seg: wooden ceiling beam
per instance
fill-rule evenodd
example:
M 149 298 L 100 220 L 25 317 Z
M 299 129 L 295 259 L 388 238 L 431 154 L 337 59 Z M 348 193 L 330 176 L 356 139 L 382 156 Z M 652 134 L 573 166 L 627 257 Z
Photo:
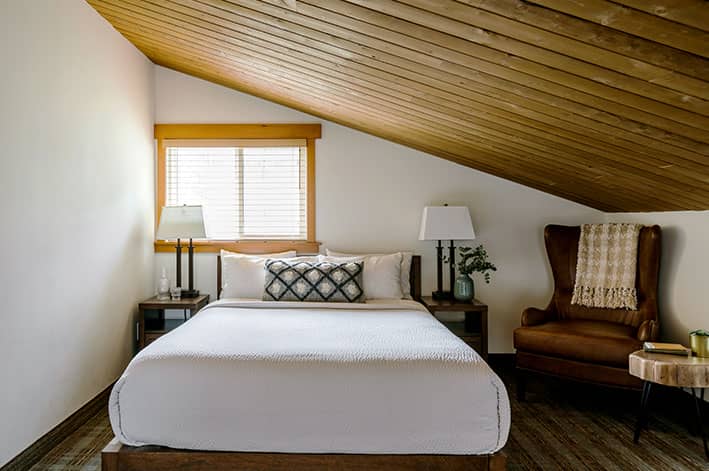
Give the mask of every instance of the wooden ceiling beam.
M 696 125 L 696 116 L 692 113 L 699 113 L 705 116 L 709 115 L 709 103 L 694 96 L 680 93 L 567 56 L 498 34 L 498 33 L 470 25 L 441 15 L 449 9 L 449 4 L 441 1 L 429 2 L 422 0 L 404 0 L 417 6 L 411 6 L 392 0 L 348 0 L 351 2 L 388 15 L 393 15 L 415 24 L 464 39 L 469 43 L 483 45 L 507 54 L 538 69 L 544 69 L 550 80 L 605 98 L 669 117 L 674 120 L 692 126 Z M 474 21 L 478 15 L 466 14 L 462 9 L 456 9 L 456 14 L 463 15 L 469 21 Z M 340 0 L 304 0 L 330 5 L 335 4 Z M 433 11 L 422 10 L 423 6 Z M 706 118 L 706 125 L 709 126 L 709 118 Z M 637 63 L 636 68 L 640 68 L 641 64 Z M 472 9 L 459 4 L 463 8 Z
M 534 106 L 553 104 L 557 106 L 568 106 L 575 110 L 575 120 L 578 121 L 578 114 L 584 114 L 577 108 L 584 99 L 576 94 L 567 95 L 562 98 L 532 89 L 518 83 L 510 83 L 497 77 L 493 77 L 485 85 L 479 82 L 468 82 L 467 78 L 479 80 L 485 76 L 476 70 L 472 69 L 462 70 L 456 75 L 459 85 L 471 83 L 470 89 L 478 89 L 482 86 L 486 87 L 488 83 L 499 87 L 498 92 L 504 91 L 536 100 Z M 642 120 L 642 124 L 626 120 L 622 116 L 630 110 L 620 108 L 609 102 L 596 102 L 588 115 L 607 123 L 649 136 L 653 135 L 664 143 L 672 141 L 683 148 L 697 150 L 697 142 L 683 139 L 670 133 L 654 129 L 648 125 L 647 115 L 643 117 L 636 116 L 632 118 Z M 368 29 L 371 25 L 358 21 L 347 25 L 351 31 L 355 31 L 355 38 L 348 38 L 356 41 L 357 32 L 362 32 L 374 37 L 386 37 L 393 44 L 403 44 L 409 41 L 408 46 L 417 40 L 383 28 Z M 301 4 L 300 11 L 316 18 L 322 17 L 333 23 L 345 21 L 340 19 L 327 17 L 324 10 L 307 11 L 307 5 Z M 382 26 L 401 29 L 414 27 L 390 18 Z M 381 59 L 389 59 L 390 55 L 382 51 L 389 51 L 393 46 L 387 45 L 370 53 Z M 427 65 L 423 61 L 416 63 L 418 69 L 415 73 L 420 75 L 428 72 Z M 707 133 L 703 132 L 693 133 L 692 137 L 707 140 Z M 396 61 L 399 57 L 395 57 L 391 62 L 409 70 L 406 65 Z M 699 158 L 703 160 L 703 153 L 709 150 L 705 145 L 700 152 L 702 154 Z M 426 35 L 425 31 L 414 30 L 417 36 Z M 486 90 L 486 94 L 494 94 L 495 90 L 490 87 Z M 437 54 L 446 56 L 445 50 L 435 50 Z M 648 144 L 647 141 L 644 145 L 656 148 L 658 143 Z M 328 32 L 332 34 L 338 34 L 337 30 Z M 440 65 L 433 73 L 440 72 Z M 604 112 L 607 110 L 612 111 L 613 115 Z M 372 22 L 371 15 L 367 19 Z M 308 26 L 315 28 L 317 24 Z M 427 47 L 423 44 L 422 51 Z M 337 3 L 327 3 L 331 6 Z M 353 14 L 354 10 L 348 13 Z M 429 49 L 433 48 L 428 44 Z M 289 30 L 294 29 L 289 26 Z M 530 84 L 529 80 L 525 83 Z M 673 131 L 677 131 L 676 127 Z
M 527 116 L 532 115 L 535 119 L 544 121 L 547 125 L 551 122 L 558 127 L 553 132 L 560 132 L 559 128 L 571 129 L 578 127 L 581 134 L 587 136 L 594 136 L 593 123 L 604 128 L 603 124 L 587 121 L 582 117 L 569 114 L 570 118 L 564 121 L 554 116 L 546 110 L 546 114 L 521 106 L 525 104 L 512 97 L 513 104 L 501 99 L 497 96 L 500 92 L 480 84 L 486 94 L 481 94 L 471 91 L 467 93 L 457 86 L 441 81 L 433 81 L 429 83 L 426 77 L 419 74 L 412 76 L 424 81 L 415 85 L 416 89 L 423 85 L 428 88 L 425 93 L 442 97 L 441 93 L 445 93 L 454 100 L 477 100 L 477 104 L 472 106 L 479 108 L 481 100 L 486 104 L 503 108 L 508 111 Z M 387 70 L 385 73 L 377 68 L 351 61 L 344 57 L 336 56 L 327 50 L 322 52 L 324 60 L 332 61 L 362 70 L 366 70 L 369 75 L 373 74 L 391 80 L 391 76 L 383 75 L 392 71 L 387 68 L 387 64 L 377 64 L 377 66 Z M 616 145 L 631 148 L 636 152 L 642 153 L 647 151 L 649 138 L 641 137 L 635 139 L 643 140 L 642 144 L 637 145 L 625 139 L 618 139 L 614 134 L 615 128 L 604 127 L 607 133 L 610 129 L 611 136 L 603 136 L 603 141 L 611 140 Z M 256 40 L 261 40 L 259 35 L 254 34 L 255 28 L 252 23 L 240 24 L 235 24 L 221 18 L 214 17 L 209 19 L 220 25 L 235 28 L 231 31 L 248 31 Z M 300 50 L 311 52 L 314 46 L 306 43 L 296 43 L 298 37 L 285 39 L 283 44 L 292 47 L 296 44 L 301 45 Z M 661 137 L 664 141 L 654 141 L 656 153 L 658 145 L 665 146 L 665 141 L 671 141 L 674 136 L 663 133 Z M 701 159 L 701 155 L 690 153 L 690 158 Z M 279 39 L 272 36 L 265 36 L 265 40 L 272 41 Z M 538 107 L 546 107 L 544 103 L 536 102 Z M 404 80 L 403 76 L 395 76 L 395 80 Z M 679 154 L 686 153 L 682 149 Z M 173 5 L 173 8 L 183 8 Z M 440 87 L 434 89 L 434 85 Z M 456 94 L 461 98 L 455 98 Z M 395 71 L 401 73 L 400 69 Z M 191 11 L 196 13 L 196 9 Z
M 218 31 L 222 31 L 231 35 L 226 41 L 232 40 L 236 37 L 244 40 L 246 43 L 253 42 L 253 46 L 259 51 L 267 51 L 274 48 L 282 51 L 288 57 L 276 56 L 280 59 L 298 58 L 302 60 L 318 62 L 322 65 L 330 65 L 334 62 L 338 62 L 339 57 L 330 56 L 329 61 L 327 62 L 315 56 L 307 56 L 294 49 L 288 49 L 275 43 L 264 41 L 258 38 L 240 34 L 237 29 L 225 29 L 211 23 L 205 22 L 193 17 L 183 16 L 179 16 L 181 20 L 193 21 L 204 27 L 216 27 Z M 555 127 L 550 130 L 538 127 L 541 123 L 528 120 L 519 125 L 521 126 L 530 127 L 547 132 L 543 136 L 554 139 L 559 135 L 567 134 L 572 135 L 571 141 L 565 140 L 566 143 L 572 142 L 577 145 L 581 145 L 580 149 L 585 150 L 590 150 L 586 145 L 593 139 L 589 137 L 589 131 L 586 127 L 580 131 L 582 134 L 575 135 L 568 133 L 561 127 Z M 370 81 L 374 80 L 377 84 L 383 84 L 386 86 L 393 87 L 397 90 L 413 90 L 424 85 L 415 83 L 399 77 L 394 78 L 385 76 L 381 79 L 366 72 L 360 75 L 366 77 L 366 81 Z M 426 93 L 432 93 L 439 97 L 446 97 L 441 100 L 436 99 L 440 103 L 451 103 L 452 106 L 459 104 L 460 98 L 453 97 L 456 103 L 452 103 L 449 97 L 441 94 L 435 89 L 431 87 L 427 87 Z M 497 124 L 513 125 L 518 122 L 521 116 L 507 113 L 507 121 L 499 122 Z M 468 106 L 476 107 L 473 113 L 479 113 L 479 108 L 486 105 L 469 101 L 463 109 L 464 111 L 469 109 Z M 605 143 L 599 140 L 598 148 L 590 151 L 601 149 L 606 151 L 608 148 L 607 137 Z M 492 111 L 493 115 L 484 114 L 489 119 L 495 120 L 495 111 L 500 111 L 490 108 L 486 108 L 485 113 Z M 348 70 L 350 65 L 352 65 L 340 60 L 341 70 Z M 431 106 L 436 107 L 436 103 L 424 100 L 426 106 Z M 417 102 L 417 100 L 407 96 L 405 99 L 411 102 Z M 180 27 L 190 28 L 190 26 L 180 22 Z M 475 119 L 474 114 L 470 112 L 470 119 Z M 567 122 L 562 125 L 568 127 L 572 124 Z M 403 86 L 396 88 L 399 84 L 398 81 L 401 81 Z M 424 92 L 416 95 L 425 97 Z M 201 30 L 197 30 L 200 34 L 204 34 Z M 694 172 L 688 174 L 694 176 Z M 361 70 L 357 70 L 354 72 L 361 72 Z M 641 158 L 644 162 L 647 159 Z M 369 73 L 373 70 L 369 68 Z M 145 5 L 144 1 L 141 5 Z M 586 142 L 582 142 L 585 138 Z M 620 152 L 628 152 L 626 150 Z M 657 153 L 654 154 L 657 158 Z
M 536 4 L 611 28 L 695 54 L 701 57 L 709 57 L 709 37 L 705 31 L 673 22 L 652 14 L 648 14 L 636 9 L 630 8 L 605 0 L 584 0 L 583 2 L 563 0 L 528 0 L 532 3 Z M 706 12 L 698 17 L 706 19 Z
M 217 26 L 191 17 L 181 16 L 180 20 L 188 19 L 198 24 L 198 29 L 191 29 L 196 26 L 179 20 L 173 23 L 178 29 L 195 33 L 194 39 L 200 39 L 202 35 L 219 34 L 215 39 L 239 45 L 249 44 L 249 40 L 255 41 L 252 51 L 264 52 L 268 54 L 274 54 L 274 59 L 289 61 L 293 58 L 303 62 L 296 62 L 292 65 L 298 69 L 311 62 L 324 67 L 331 66 L 331 62 L 322 60 L 314 56 L 308 56 L 294 49 L 287 49 L 275 43 L 270 43 L 242 35 L 236 31 L 217 27 L 219 32 L 213 31 L 205 31 L 199 28 Z M 368 83 L 372 80 L 376 81 L 370 85 L 376 88 L 379 84 L 384 84 L 380 91 L 404 98 L 408 102 L 414 102 L 411 96 L 395 95 L 400 91 L 404 90 L 409 92 L 417 88 L 415 82 L 406 83 L 398 89 L 398 83 L 390 77 L 386 80 L 379 80 L 373 76 L 364 73 L 360 75 L 345 75 L 345 79 L 353 79 L 357 83 Z M 461 112 L 460 117 L 474 119 L 479 117 L 479 110 L 471 111 L 466 107 L 460 107 L 458 103 L 452 103 L 446 99 L 434 101 L 428 101 L 422 98 L 426 110 L 430 107 L 439 108 L 444 111 Z M 153 16 L 152 11 L 142 14 L 157 21 L 161 18 L 169 23 L 170 19 L 165 16 Z M 498 121 L 494 124 L 501 124 L 505 126 L 516 126 L 516 121 Z M 531 122 L 528 121 L 517 128 L 523 132 L 528 131 Z M 345 65 L 337 70 L 347 71 L 348 74 L 358 74 L 359 71 L 349 72 L 349 66 Z M 449 103 L 456 108 L 439 107 L 438 103 Z M 484 113 L 483 117 L 494 120 L 497 116 Z M 552 132 L 563 134 L 564 130 L 560 128 L 554 128 Z M 548 133 L 544 135 L 552 139 L 557 138 L 556 134 Z M 579 142 L 566 140 L 561 142 L 576 144 L 582 144 Z M 519 120 L 518 116 L 508 113 L 508 117 Z M 236 41 L 236 38 L 247 38 L 244 42 Z M 604 149 L 603 145 L 599 142 L 597 150 Z M 222 35 L 221 31 L 231 34 L 231 36 Z M 423 93 L 412 96 L 426 97 Z M 470 102 L 474 106 L 482 106 L 478 103 Z M 145 2 L 138 2 L 137 5 L 145 5 Z M 118 15 L 122 10 L 114 10 Z M 580 149 L 587 150 L 583 144 Z M 428 91 L 437 91 L 429 87 Z M 580 140 L 584 135 L 577 135 Z M 236 52 L 240 49 L 232 49 Z M 360 76 L 366 78 L 360 80 Z M 406 78 L 401 81 L 407 82 Z
M 326 3 L 327 8 L 338 8 L 337 13 L 300 3 L 298 16 L 275 5 L 269 5 L 258 11 L 227 3 L 223 0 L 175 0 L 180 3 L 221 5 L 222 14 L 232 14 L 246 18 L 250 16 L 281 30 L 281 36 L 294 32 L 325 44 L 336 44 L 340 48 L 379 60 L 415 74 L 425 74 L 443 81 L 454 79 L 457 85 L 473 90 L 481 83 L 541 103 L 573 109 L 575 114 L 591 117 L 610 125 L 656 137 L 684 148 L 695 149 L 697 142 L 709 142 L 706 132 L 651 113 L 597 96 L 535 76 L 533 70 L 525 70 L 524 66 L 532 63 L 519 62 L 515 57 L 487 48 L 479 48 L 464 40 L 354 5 L 331 1 Z M 482 59 L 465 54 L 471 47 L 476 48 L 477 54 L 487 56 Z M 396 31 L 407 31 L 407 36 Z M 428 42 L 417 38 L 427 37 Z M 271 4 L 275 0 L 264 0 Z
M 685 148 L 696 149 L 697 143 L 693 141 L 689 141 L 685 142 L 681 137 L 659 130 L 655 130 L 651 127 L 627 121 L 616 115 L 611 115 L 598 109 L 593 109 L 589 115 L 596 117 L 601 120 L 628 128 L 644 136 L 639 139 L 645 139 L 644 134 L 649 135 L 659 140 L 651 145 L 647 140 L 641 143 L 644 148 L 651 147 L 649 148 L 666 147 L 672 149 L 667 143 L 676 143 Z M 505 105 L 506 107 L 508 99 L 519 105 L 519 100 L 526 100 L 528 96 L 536 97 L 536 91 L 517 84 L 512 84 L 508 87 L 498 78 L 494 78 L 489 82 L 499 85 L 501 82 L 505 88 L 504 90 L 494 89 L 486 85 L 485 94 L 492 97 L 497 98 L 494 94 L 501 94 L 507 92 L 509 98 L 496 101 Z M 387 54 L 376 50 L 370 51 L 365 50 L 356 56 L 355 60 L 359 61 L 375 70 L 379 68 L 395 67 L 375 61 L 369 61 L 365 55 L 380 58 L 384 57 L 389 58 Z M 419 66 L 419 70 L 410 75 L 417 78 L 417 80 L 428 80 L 426 74 L 428 70 L 433 70 L 434 75 L 437 73 L 441 75 L 435 79 L 432 85 L 438 84 L 442 87 L 447 87 L 446 78 L 451 79 L 444 73 L 437 69 Z M 531 103 L 532 105 L 543 108 L 549 103 L 556 105 L 561 101 L 562 105 L 579 108 L 575 102 L 560 100 L 553 96 L 546 94 L 542 94 L 537 101 Z M 230 12 L 225 12 L 221 10 L 215 10 L 227 16 L 233 21 L 239 21 L 239 17 L 246 23 L 241 25 L 249 31 L 259 27 L 262 23 L 254 22 L 250 22 L 247 16 L 251 10 L 245 10 L 244 16 L 236 15 L 232 12 L 240 10 L 236 9 Z M 331 43 L 337 39 L 327 35 L 325 38 L 317 38 L 322 41 L 305 43 L 303 47 L 308 50 L 321 45 L 327 47 L 326 42 L 329 38 Z M 304 38 L 281 29 L 281 32 L 288 37 L 283 39 L 286 44 L 291 44 Z M 578 111 L 575 112 L 567 122 L 565 126 L 572 126 L 581 120 L 583 125 L 584 116 L 578 116 Z M 252 12 L 253 16 L 259 17 L 260 20 L 266 22 L 270 17 L 260 17 L 260 12 Z M 455 77 L 458 82 L 463 84 L 468 83 L 468 79 L 459 76 Z M 401 62 L 398 58 L 391 56 L 393 61 L 398 67 L 402 66 Z M 465 72 L 469 76 L 478 74 L 473 70 L 467 68 Z M 461 93 L 465 93 L 465 89 L 452 84 L 450 86 L 456 88 Z M 702 155 L 692 155 L 690 150 L 689 158 L 696 158 L 701 159 Z M 625 138 L 633 139 L 634 134 L 626 134 Z M 274 19 L 274 23 L 282 27 L 282 23 Z M 403 73 L 400 69 L 393 68 L 394 72 Z M 347 47 L 347 44 L 338 44 L 338 47 Z M 292 30 L 293 26 L 289 23 L 287 27 Z M 309 33 L 302 31 L 297 32 L 307 35 Z M 207 9 L 215 15 L 211 8 Z M 616 137 L 609 137 L 613 141 Z M 591 126 L 588 126 L 589 129 L 595 129 Z M 194 4 L 195 2 L 182 2 Z M 520 109 L 518 105 L 514 109 Z M 559 111 L 559 113 L 564 113 L 564 111 Z M 416 68 L 416 65 L 410 67 Z M 437 79 L 442 81 L 436 82 Z
M 594 162 L 593 166 L 609 175 L 619 172 L 635 172 L 640 171 L 654 173 L 671 183 L 673 173 L 682 168 L 675 166 L 660 168 L 651 164 L 645 159 L 637 160 L 638 166 L 631 164 L 627 165 L 593 149 L 589 150 L 579 146 L 573 147 L 577 142 L 559 139 L 551 133 L 538 136 L 528 134 L 529 128 L 521 125 L 512 129 L 507 128 L 511 123 L 494 123 L 487 123 L 487 128 L 472 127 L 472 131 L 489 138 L 488 132 L 492 132 L 496 137 L 507 141 L 518 142 L 524 146 L 557 156 L 572 155 L 587 171 L 590 167 L 582 161 Z M 435 109 L 432 115 L 443 122 L 450 121 L 453 116 L 461 119 L 453 120 L 453 128 L 470 132 L 466 127 L 475 116 L 459 112 L 455 109 L 445 108 L 438 109 L 436 104 L 427 102 L 425 107 L 414 109 L 415 112 L 431 113 L 431 108 Z M 361 88 L 361 92 L 366 96 L 372 94 L 387 101 L 389 98 L 402 99 L 404 104 L 412 102 L 410 97 L 393 90 Z M 284 54 L 278 54 L 272 58 L 284 65 L 289 64 L 289 74 L 298 74 L 305 62 L 291 62 L 291 57 L 297 58 L 299 53 L 293 49 Z M 192 39 L 197 40 L 209 37 L 214 32 L 198 30 L 191 31 L 192 24 L 175 23 L 175 29 L 171 31 L 183 40 L 184 32 L 193 32 Z M 353 84 L 359 84 L 359 80 L 341 74 L 336 70 L 332 70 L 331 77 L 341 77 L 337 86 L 346 86 L 348 77 Z M 692 179 L 699 174 L 689 168 L 677 178 Z M 231 38 L 218 36 L 214 40 L 213 46 L 230 43 Z M 706 181 L 699 180 L 695 186 L 703 191 L 707 188 Z M 106 7 L 108 11 L 113 11 L 116 15 L 125 14 L 125 10 L 116 10 Z M 134 20 L 141 25 L 141 19 L 131 16 L 129 20 Z M 232 49 L 233 54 L 239 53 L 241 49 Z M 388 101 L 388 105 L 395 106 L 397 102 Z M 543 147 L 534 141 L 535 137 L 539 139 Z M 502 129 L 505 134 L 497 133 L 498 129 Z M 327 68 L 319 72 L 328 73 Z M 192 18 L 191 20 L 199 22 L 199 20 Z M 202 25 L 210 25 L 202 21 Z M 150 14 L 146 18 L 153 18 Z M 259 51 L 265 50 L 262 46 Z M 549 137 L 553 142 L 547 141 Z M 374 84 L 365 86 L 377 86 Z
M 474 142 L 478 147 L 474 149 L 479 153 L 480 147 L 484 148 L 486 152 L 495 152 L 489 155 L 507 155 L 509 159 L 505 164 L 508 167 L 520 161 L 525 161 L 530 160 L 527 156 L 530 152 L 525 153 L 524 148 L 518 149 L 519 154 L 509 154 L 505 148 L 497 148 L 494 146 L 490 147 L 483 141 L 479 141 L 475 138 L 471 136 L 471 138 L 457 142 L 461 149 L 465 150 L 466 146 Z M 608 185 L 610 191 L 623 189 L 621 185 L 612 183 L 612 175 L 607 174 L 605 175 L 597 175 L 597 178 L 606 178 L 603 182 L 596 180 L 596 184 L 602 186 Z M 577 173 L 565 174 L 564 179 L 575 184 L 582 184 L 586 182 L 585 178 L 578 178 L 581 172 L 588 173 L 582 166 Z M 551 167 L 547 166 L 545 161 L 539 162 L 532 158 L 531 161 L 535 167 L 540 167 L 543 171 L 553 173 L 557 168 L 552 165 Z M 434 124 L 422 122 L 423 127 L 416 130 L 418 133 L 425 132 Z M 647 190 L 648 185 L 639 184 L 634 190 L 641 193 Z M 382 117 L 377 115 L 369 115 L 367 119 L 382 120 Z M 169 42 L 162 43 L 162 47 L 172 47 L 173 41 L 168 40 Z M 566 169 L 568 167 L 576 167 L 566 162 L 566 164 L 558 168 Z M 626 205 L 628 199 L 632 193 L 627 193 L 623 197 L 626 201 Z M 371 109 L 371 106 L 365 106 L 359 111 L 365 111 Z M 241 64 L 234 66 L 239 70 L 245 70 Z M 201 52 L 197 51 L 194 57 L 196 58 L 202 56 Z M 392 123 L 381 123 L 385 125 L 396 124 L 396 120 Z M 323 97 L 316 95 L 316 100 Z M 287 87 L 293 83 L 285 83 Z M 178 37 L 171 39 L 179 41 Z M 686 192 L 683 196 L 687 197 L 689 196 Z M 432 136 L 441 135 L 437 133 Z M 514 147 L 508 145 L 507 148 Z M 629 187 L 625 184 L 626 189 Z M 442 134 L 446 134 L 445 130 Z
M 517 0 L 468 0 L 432 2 L 420 0 L 298 0 L 294 7 L 279 0 L 87 0 L 156 63 L 294 108 L 470 167 L 606 211 L 705 209 L 709 207 L 709 136 L 706 95 L 709 61 L 692 53 L 652 42 L 626 27 L 609 27 L 551 8 Z M 661 27 L 686 32 L 686 27 L 664 19 L 662 7 L 655 0 L 652 14 L 633 8 L 635 17 L 652 16 Z M 609 5 L 605 0 L 585 0 L 581 7 Z M 697 37 L 697 27 L 684 39 L 688 45 Z M 675 4 L 692 0 L 666 0 Z
M 701 58 L 693 54 L 682 51 L 645 39 L 583 20 L 521 0 L 457 0 L 460 2 L 475 8 L 500 15 L 520 23 L 561 35 L 572 40 L 570 44 L 580 41 L 592 46 L 663 68 L 670 76 L 686 75 L 699 79 L 705 88 L 707 86 L 703 79 L 709 75 L 709 65 Z M 631 3 L 649 4 L 648 0 L 636 0 Z M 668 88 L 676 88 L 673 84 L 667 83 Z M 592 55 L 588 59 L 595 61 L 596 56 Z M 615 70 L 625 73 L 625 69 Z M 597 65 L 604 65 L 599 61 Z
M 339 57 L 329 55 L 326 60 L 331 63 L 335 62 L 341 65 L 343 70 L 352 68 L 355 72 L 364 76 L 370 81 L 374 81 L 379 83 L 388 82 L 388 86 L 397 86 L 399 81 L 407 81 L 407 90 L 418 90 L 424 87 L 424 91 L 418 95 L 424 99 L 428 95 L 436 95 L 436 101 L 453 101 L 460 105 L 462 100 L 467 107 L 471 106 L 477 108 L 476 113 L 482 107 L 485 112 L 500 116 L 517 121 L 525 118 L 519 115 L 508 112 L 502 109 L 495 109 L 486 105 L 493 105 L 503 103 L 498 100 L 482 95 L 477 95 L 477 99 L 483 102 L 474 102 L 463 96 L 457 96 L 442 90 L 437 89 L 425 84 L 420 84 L 396 75 L 392 81 L 392 76 L 372 68 L 368 68 L 357 63 L 349 62 Z M 233 37 L 237 37 L 247 42 L 255 42 L 260 47 L 273 48 L 284 47 L 277 43 L 267 42 L 255 36 L 241 35 L 238 28 L 225 30 L 216 25 L 222 31 L 226 31 Z M 575 123 L 569 121 L 565 122 L 557 120 L 556 125 L 553 129 L 553 133 L 563 134 L 567 131 L 563 128 L 573 127 Z M 544 130 L 545 123 L 525 120 L 524 124 L 528 126 L 537 127 L 537 129 Z M 547 122 L 556 119 L 540 113 L 529 111 Z M 323 60 L 316 56 L 310 55 L 307 60 L 314 61 Z M 585 134 L 585 139 L 588 140 L 589 130 L 585 128 L 580 131 Z M 526 109 L 515 106 L 514 111 L 525 113 Z M 289 54 L 296 56 L 300 55 L 297 50 L 290 49 Z M 604 148 L 607 144 L 608 139 L 605 139 L 605 144 L 600 144 L 598 148 Z
M 668 20 L 704 31 L 709 33 L 709 13 L 706 0 L 612 0 L 616 3 L 652 14 Z
M 662 102 L 697 112 L 706 111 L 707 105 L 703 101 L 709 94 L 706 83 L 702 80 L 639 60 L 631 57 L 632 51 L 624 55 L 583 42 L 577 35 L 565 36 L 500 15 L 474 6 L 460 4 L 452 0 L 441 0 L 434 2 L 423 0 L 397 0 L 402 3 L 420 10 L 420 15 L 434 14 L 435 19 L 423 18 L 419 21 L 428 26 L 440 23 L 442 27 L 456 24 L 455 34 L 469 40 L 477 39 L 483 44 L 546 65 L 568 71 L 580 76 L 589 77 L 602 84 L 650 97 Z M 361 0 L 363 5 L 378 5 L 389 0 Z M 499 11 L 505 7 L 512 12 L 515 5 L 495 2 Z M 690 65 L 703 62 L 696 57 L 686 62 Z M 469 25 L 479 29 L 472 33 L 463 25 Z M 439 16 L 454 22 L 441 22 Z M 528 11 L 523 16 L 532 19 Z M 685 95 L 702 100 L 691 100 Z M 450 28 L 440 30 L 452 33 Z M 684 64 L 677 69 L 685 71 Z M 558 18 L 555 23 L 562 22 Z
M 507 129 L 504 125 L 501 127 L 496 123 L 489 123 L 487 128 L 474 126 L 471 128 L 485 136 L 488 132 L 496 133 L 500 128 L 507 131 L 507 134 L 499 134 L 496 136 L 501 137 L 507 141 L 519 141 L 532 148 L 536 148 L 537 144 L 532 140 L 535 136 L 527 134 L 528 130 L 523 127 L 516 129 Z M 429 108 L 424 108 L 423 112 L 429 114 L 439 119 L 443 122 L 452 121 L 454 127 L 460 125 L 457 129 L 465 131 L 471 131 L 465 127 L 470 124 L 469 118 L 475 117 L 460 113 L 453 109 L 445 109 L 441 112 L 433 111 Z M 397 106 L 397 102 L 389 101 L 393 97 L 402 99 L 404 104 L 411 101 L 411 97 L 402 94 L 398 95 L 394 91 L 392 96 L 390 90 L 385 90 L 373 91 L 367 88 L 363 88 L 359 90 L 366 96 L 372 94 L 384 99 L 387 105 L 401 107 Z M 612 166 L 606 171 L 611 172 L 618 170 L 623 167 L 623 164 L 618 164 L 612 160 L 607 159 L 601 154 L 593 155 L 577 149 L 568 149 L 570 151 L 596 159 Z M 303 62 L 294 62 L 288 70 L 290 75 L 294 74 L 298 75 L 303 68 Z M 172 34 L 176 34 L 180 40 L 186 39 L 183 35 L 188 25 L 176 25 L 177 29 L 171 30 Z M 288 64 L 291 59 L 286 55 L 279 55 L 273 59 L 280 61 L 279 64 Z M 546 152 L 554 153 L 558 151 L 554 148 L 555 142 L 548 142 L 542 140 L 553 147 L 543 147 L 539 149 Z M 646 171 L 657 171 L 657 169 L 651 166 L 643 165 Z M 207 37 L 209 32 L 195 37 L 195 39 Z M 332 71 L 330 76 L 336 76 L 340 75 L 338 71 Z M 226 41 L 222 38 L 216 38 L 215 41 L 223 41 L 228 43 L 228 37 Z M 667 170 L 661 170 L 662 176 L 667 176 Z M 421 109 L 413 109 L 412 112 L 421 112 Z M 520 137 L 526 136 L 528 140 L 520 140 Z M 458 117 L 462 119 L 454 120 L 450 117 Z M 223 43 L 219 42 L 211 45 L 216 46 Z M 342 87 L 343 82 L 334 85 Z M 239 53 L 239 50 L 233 50 L 232 53 Z M 419 118 L 425 118 L 427 115 L 420 115 Z M 704 182 L 701 182 L 701 188 L 705 187 Z M 561 149 L 567 149 L 563 144 L 562 144 Z M 290 54 L 297 54 L 294 50 Z M 359 83 L 356 79 L 353 83 Z M 115 13 L 121 14 L 120 10 Z M 347 79 L 346 75 L 342 78 Z M 402 109 L 406 109 L 405 105 Z M 632 169 L 632 167 L 625 167 Z

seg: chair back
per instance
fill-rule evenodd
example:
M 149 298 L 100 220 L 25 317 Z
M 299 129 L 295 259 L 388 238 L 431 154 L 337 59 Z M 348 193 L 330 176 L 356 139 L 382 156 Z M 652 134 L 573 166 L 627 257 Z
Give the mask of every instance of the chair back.
M 554 295 L 550 307 L 554 309 L 560 319 L 582 319 L 608 321 L 637 327 L 645 320 L 656 320 L 658 315 L 658 301 L 657 297 L 661 248 L 661 229 L 658 225 L 642 227 L 639 236 L 636 282 L 638 310 L 592 308 L 571 304 L 575 280 L 580 230 L 580 226 L 548 225 L 545 229 L 545 244 L 555 283 Z

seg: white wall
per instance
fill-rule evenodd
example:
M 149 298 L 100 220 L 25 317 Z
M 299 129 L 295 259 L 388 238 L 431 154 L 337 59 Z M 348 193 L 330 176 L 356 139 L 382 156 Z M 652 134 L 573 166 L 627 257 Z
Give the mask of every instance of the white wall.
M 323 135 L 316 147 L 317 237 L 323 247 L 364 252 L 407 249 L 422 255 L 424 292 L 431 291 L 435 282 L 435 252 L 433 243 L 417 241 L 421 210 L 425 205 L 446 203 L 467 205 L 470 209 L 478 238 L 475 243 L 484 243 L 498 269 L 491 284 L 477 283 L 478 297 L 490 305 L 490 352 L 512 352 L 512 330 L 519 325 L 520 313 L 525 306 L 545 306 L 553 288 L 543 245 L 543 226 L 549 223 L 576 224 L 586 222 L 602 222 L 604 217 L 601 212 L 495 177 L 226 88 L 160 67 L 156 67 L 156 123 L 272 123 L 323 122 Z M 212 254 L 197 254 L 196 259 L 196 288 L 216 294 L 215 258 Z M 156 279 L 162 266 L 170 269 L 170 279 L 174 281 L 174 254 L 158 254 L 156 261 Z
M 0 265 L 0 288 L 2 295 L 0 345 L 0 466 L 71 414 L 117 378 L 131 356 L 136 301 L 151 293 L 154 280 L 152 244 L 154 213 L 153 109 L 153 65 L 83 1 L 34 0 L 30 1 L 0 1 L 0 63 L 4 64 L 0 76 L 0 200 L 2 261 Z
M 688 333 L 699 328 L 709 329 L 709 308 L 704 296 L 709 288 L 709 211 L 697 212 L 623 213 L 606 215 L 609 222 L 634 222 L 650 225 L 657 224 L 662 227 L 663 249 L 661 264 L 659 296 L 661 335 L 663 340 L 689 345 Z

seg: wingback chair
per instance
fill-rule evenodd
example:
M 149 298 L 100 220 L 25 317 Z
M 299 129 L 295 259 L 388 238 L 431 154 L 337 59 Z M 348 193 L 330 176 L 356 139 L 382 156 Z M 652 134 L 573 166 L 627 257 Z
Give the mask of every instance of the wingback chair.
M 528 373 L 538 373 L 611 386 L 636 389 L 641 387 L 641 381 L 628 373 L 628 355 L 634 351 L 642 348 L 643 341 L 655 341 L 659 334 L 657 293 L 661 244 L 661 230 L 659 226 L 643 227 L 639 235 L 636 283 L 638 305 L 636 310 L 592 308 L 571 304 L 575 280 L 580 227 L 550 225 L 545 228 L 545 244 L 554 280 L 554 291 L 551 301 L 545 309 L 529 308 L 522 313 L 521 326 L 514 331 L 518 394 L 519 400 L 524 400 Z

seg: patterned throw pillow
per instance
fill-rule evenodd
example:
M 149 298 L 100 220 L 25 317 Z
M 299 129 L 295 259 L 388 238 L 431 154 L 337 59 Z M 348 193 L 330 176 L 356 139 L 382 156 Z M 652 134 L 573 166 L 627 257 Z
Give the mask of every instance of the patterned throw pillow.
M 329 262 L 316 262 L 277 260 L 268 259 L 265 264 L 265 283 L 263 300 L 290 301 L 339 302 L 364 302 L 364 296 L 362 279 L 363 275 L 363 261 L 351 261 L 339 263 Z

